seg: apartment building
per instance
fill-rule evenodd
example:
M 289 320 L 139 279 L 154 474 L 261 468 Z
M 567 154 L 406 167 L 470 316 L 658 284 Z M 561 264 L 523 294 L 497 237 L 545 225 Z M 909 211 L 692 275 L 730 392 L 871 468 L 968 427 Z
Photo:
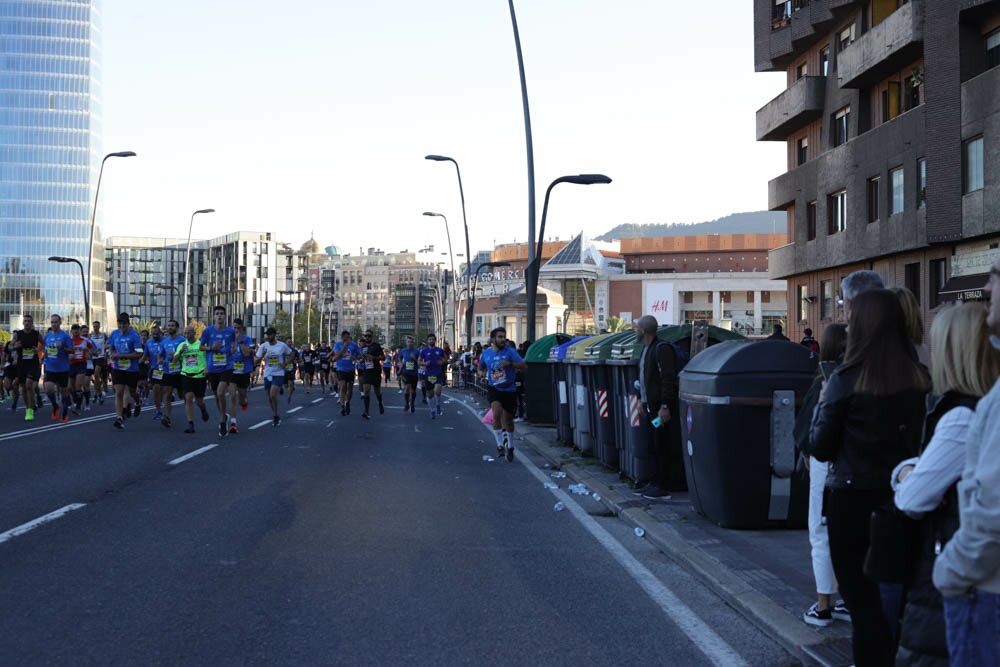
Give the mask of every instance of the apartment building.
M 909 287 L 919 299 L 927 328 L 940 305 L 948 301 L 981 298 L 990 262 L 1000 243 L 1000 3 L 996 0 L 754 0 L 755 69 L 759 72 L 785 72 L 788 88 L 756 112 L 756 139 L 787 143 L 787 170 L 768 184 L 769 209 L 787 212 L 790 243 L 769 252 L 770 277 L 788 280 L 789 336 L 798 336 L 807 325 L 819 332 L 826 324 L 842 318 L 838 282 L 851 271 L 862 268 L 877 270 L 889 284 Z

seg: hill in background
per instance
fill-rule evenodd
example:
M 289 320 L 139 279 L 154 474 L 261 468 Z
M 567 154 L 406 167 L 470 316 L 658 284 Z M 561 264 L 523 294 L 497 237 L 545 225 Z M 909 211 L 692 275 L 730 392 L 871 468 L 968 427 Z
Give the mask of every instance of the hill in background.
M 609 241 L 627 238 L 642 238 L 651 237 L 725 234 L 782 233 L 786 231 L 786 213 L 782 212 L 757 211 L 753 212 L 735 213 L 715 220 L 691 224 L 679 223 L 647 224 L 622 224 L 593 239 L 599 241 Z

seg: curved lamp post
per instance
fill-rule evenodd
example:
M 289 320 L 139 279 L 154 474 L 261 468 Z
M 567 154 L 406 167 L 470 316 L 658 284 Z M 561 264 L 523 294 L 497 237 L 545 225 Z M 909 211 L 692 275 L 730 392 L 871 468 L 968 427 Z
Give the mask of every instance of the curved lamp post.
M 183 293 L 182 305 L 184 322 L 185 327 L 189 321 L 188 314 L 189 273 L 191 245 L 191 237 L 194 217 L 199 214 L 210 213 L 214 213 L 216 209 L 210 208 L 193 211 L 190 219 L 185 261 Z
M 87 308 L 86 309 L 86 324 L 90 326 L 89 294 L 92 282 L 92 262 L 95 230 L 96 212 L 101 182 L 103 174 L 104 165 L 107 160 L 112 157 L 133 157 L 137 154 L 132 151 L 121 151 L 107 154 L 103 158 L 99 172 L 99 176 L 95 192 L 94 202 L 91 213 L 87 274 L 89 277 L 85 286 Z
M 469 296 L 469 305 L 466 314 L 467 350 L 471 350 L 472 346 L 472 327 L 474 315 L 474 310 L 479 273 L 483 268 L 492 267 L 499 267 L 510 266 L 510 262 L 498 261 L 482 262 L 477 266 L 470 285 Z
M 154 289 L 167 290 L 171 290 L 176 293 L 179 298 L 180 295 L 180 291 L 178 287 L 173 285 L 161 284 L 154 284 L 153 287 Z M 174 309 L 173 293 L 171 296 L 170 308 L 172 314 Z
M 450 263 L 453 282 L 453 291 L 457 296 L 457 275 L 455 274 L 454 259 L 450 237 L 450 232 L 447 219 L 444 214 L 435 212 L 424 212 L 423 216 L 440 217 L 445 221 L 446 233 L 448 242 Z M 457 329 L 454 317 L 453 316 L 452 321 L 453 326 L 452 337 L 453 344 L 457 345 Z
M 84 275 L 84 269 L 82 263 L 78 260 L 74 258 L 59 256 L 52 256 L 47 259 L 50 261 L 61 263 L 73 263 L 77 264 L 80 270 L 81 280 L 83 289 L 85 306 L 86 320 L 87 325 L 89 326 L 89 319 L 90 312 L 89 297 L 87 293 L 88 289 L 88 285 Z
M 427 155 L 424 159 L 435 161 L 453 163 L 455 167 L 459 185 L 465 237 L 465 245 L 467 262 L 471 262 L 471 257 L 470 246 L 463 187 L 458 163 L 453 158 L 439 155 Z M 467 349 L 471 346 L 471 331 L 470 329 L 467 339 L 466 345 Z M 471 290 L 472 276 L 468 276 L 467 284 Z M 472 265 L 467 264 L 467 269 Z
M 530 256 L 525 278 L 527 302 L 527 332 L 524 340 L 535 340 L 536 295 L 543 247 L 545 225 L 550 193 L 555 186 L 561 183 L 570 183 L 582 185 L 601 184 L 608 184 L 612 182 L 610 178 L 602 174 L 580 174 L 560 177 L 554 180 L 548 187 L 546 191 L 535 254 Z

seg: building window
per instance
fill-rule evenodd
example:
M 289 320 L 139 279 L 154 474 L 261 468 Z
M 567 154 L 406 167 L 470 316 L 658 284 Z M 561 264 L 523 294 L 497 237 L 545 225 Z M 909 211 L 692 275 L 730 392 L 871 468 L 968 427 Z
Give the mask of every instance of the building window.
M 804 62 L 797 66 L 796 71 L 796 80 L 804 78 L 808 73 L 808 62 Z
M 919 158 L 917 162 L 918 179 L 917 200 L 917 209 L 926 207 L 926 160 L 923 158 Z
M 688 304 L 692 304 L 694 300 L 694 292 L 687 291 L 682 293 L 683 295 L 683 303 Z
M 827 76 L 829 67 L 829 48 L 828 46 L 821 49 L 819 53 L 820 57 L 820 71 L 823 76 Z
M 1000 28 L 986 35 L 986 68 L 992 68 L 1000 64 Z
M 806 163 L 808 159 L 808 137 L 804 137 L 797 140 L 796 146 L 797 160 L 797 165 L 800 166 Z
M 891 202 L 889 214 L 892 215 L 902 213 L 904 209 L 904 187 L 905 183 L 904 178 L 904 171 L 902 165 L 890 171 Z
M 903 99 L 904 111 L 908 111 L 915 108 L 920 105 L 920 97 L 921 83 L 913 76 L 904 79 L 903 88 Z
M 878 221 L 880 216 L 879 209 L 880 179 L 879 175 L 868 179 L 867 191 L 868 201 L 868 222 L 871 223 Z
M 852 23 L 851 25 L 845 28 L 838 33 L 838 43 L 839 51 L 843 51 L 847 47 L 852 44 L 855 38 L 855 24 Z
M 983 142 L 983 137 L 979 136 L 964 143 L 963 150 L 963 193 L 967 194 L 984 188 Z
M 831 138 L 833 147 L 840 146 L 848 141 L 848 129 L 850 113 L 850 107 L 848 106 L 834 112 L 831 127 Z
M 770 303 L 771 299 L 771 292 L 766 290 L 761 292 L 761 303 Z
M 920 263 L 911 263 L 904 265 L 904 284 L 907 289 L 913 293 L 919 305 L 921 301 L 920 268 Z
M 817 201 L 808 202 L 806 209 L 807 217 L 807 240 L 811 241 L 816 238 L 817 219 Z
M 832 235 L 841 232 L 845 231 L 847 210 L 846 203 L 846 190 L 842 190 L 828 195 L 828 234 Z
M 833 284 L 830 279 L 825 281 L 820 281 L 820 318 L 823 320 L 830 320 L 833 316 L 834 301 L 833 294 Z
M 806 293 L 807 285 L 798 285 L 796 288 L 797 320 L 801 322 L 807 320 L 807 308 Z
M 941 302 L 940 293 L 946 282 L 946 259 L 941 259 L 931 260 L 929 263 L 929 293 L 930 299 L 929 308 L 936 308 Z
M 886 88 L 882 92 L 882 122 L 886 122 L 898 116 L 901 112 L 900 106 L 901 98 L 901 87 L 899 81 L 888 83 Z

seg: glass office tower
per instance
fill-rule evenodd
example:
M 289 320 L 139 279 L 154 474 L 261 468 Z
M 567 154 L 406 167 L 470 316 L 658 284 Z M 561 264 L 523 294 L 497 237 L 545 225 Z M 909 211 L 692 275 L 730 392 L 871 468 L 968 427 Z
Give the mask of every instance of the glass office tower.
M 60 313 L 68 322 L 84 321 L 84 284 L 78 264 L 48 261 L 51 255 L 78 260 L 84 271 L 91 270 L 91 305 L 91 319 L 104 319 L 104 258 L 101 220 L 97 219 L 92 261 L 88 261 L 90 238 L 90 214 L 101 158 L 101 28 L 99 0 L 3 0 L 0 4 L 0 240 L 0 328 L 19 326 L 21 313 L 32 314 L 43 330 L 51 313 Z

